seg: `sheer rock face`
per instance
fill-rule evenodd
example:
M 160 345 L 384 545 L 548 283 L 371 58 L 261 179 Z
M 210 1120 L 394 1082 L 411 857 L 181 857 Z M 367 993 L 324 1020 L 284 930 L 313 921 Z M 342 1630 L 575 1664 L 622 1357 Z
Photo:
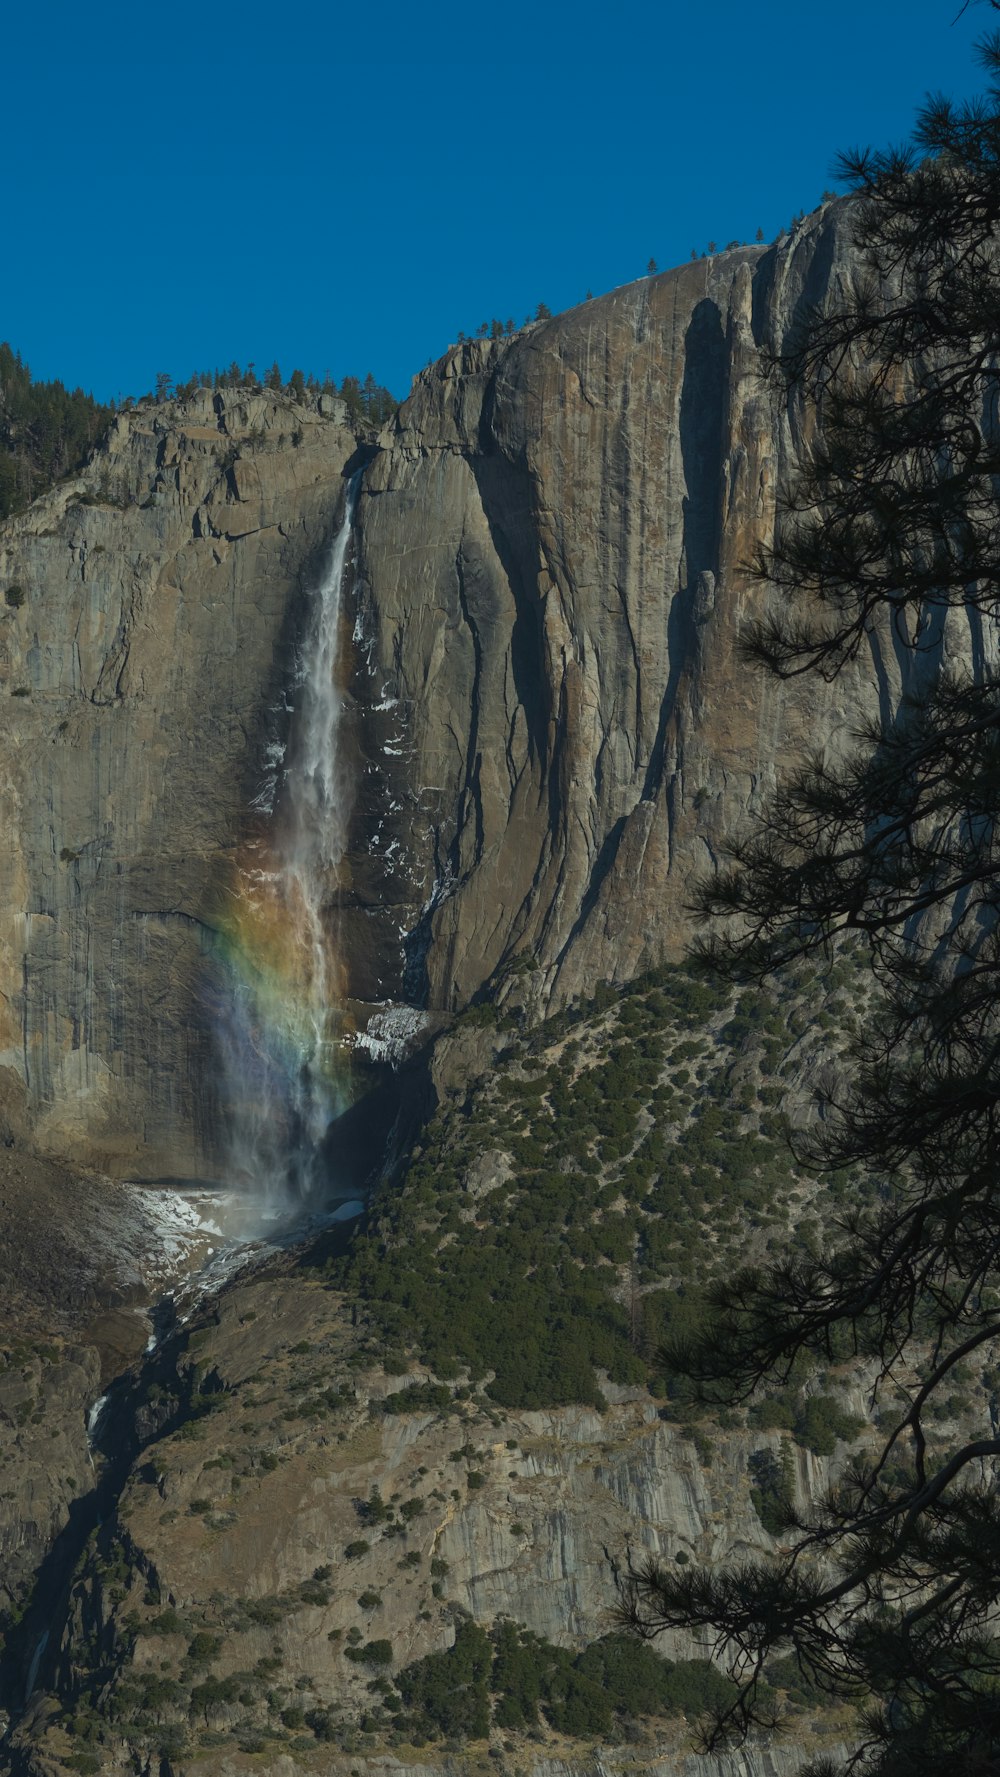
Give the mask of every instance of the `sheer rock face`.
M 27 1085 L 29 1117 L 37 1144 L 115 1173 L 142 1175 L 212 1173 L 218 1153 L 212 1097 L 211 932 L 250 802 L 257 791 L 267 738 L 283 720 L 302 588 L 318 565 L 343 503 L 342 471 L 357 442 L 338 419 L 275 397 L 230 390 L 175 406 L 124 412 L 86 470 L 6 525 L 0 538 L 0 689 L 6 730 L 0 748 L 0 815 L 6 840 L 0 856 L 0 1067 Z
M 857 705 L 857 685 L 784 690 L 745 667 L 735 651 L 740 620 L 767 598 L 740 567 L 775 525 L 775 490 L 801 449 L 801 420 L 762 379 L 762 348 L 782 341 L 802 304 L 836 288 L 850 264 L 842 205 L 822 212 L 781 247 L 739 249 L 615 291 L 510 340 L 459 345 L 420 378 L 384 448 L 366 473 L 359 509 L 361 625 L 382 696 L 398 698 L 408 806 L 400 831 L 426 915 L 410 949 L 424 964 L 430 1005 L 459 1006 L 514 955 L 527 950 L 544 966 L 538 987 L 558 1002 L 602 978 L 623 981 L 681 946 L 689 883 L 807 737 L 832 737 Z

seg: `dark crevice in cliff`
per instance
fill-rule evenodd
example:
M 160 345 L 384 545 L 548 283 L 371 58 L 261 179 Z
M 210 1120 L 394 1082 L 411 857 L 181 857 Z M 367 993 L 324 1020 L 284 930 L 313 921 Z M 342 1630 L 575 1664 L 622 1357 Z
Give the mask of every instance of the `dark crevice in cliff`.
M 597 903 L 602 886 L 615 864 L 620 843 L 627 824 L 627 817 L 622 816 L 614 824 L 606 836 L 595 859 L 578 915 L 560 952 L 558 962 L 562 963 L 586 924 Z
M 491 385 L 480 433 L 489 454 L 469 458 L 494 551 L 504 574 L 514 606 L 513 618 L 495 605 L 490 611 L 489 626 L 480 619 L 484 648 L 507 648 L 515 696 L 525 722 L 529 768 L 548 807 L 547 835 L 556 844 L 565 826 L 566 794 L 558 764 L 565 737 L 565 719 L 561 713 L 554 742 L 550 740 L 553 713 L 550 701 L 554 689 L 546 661 L 543 624 L 544 606 L 537 589 L 539 563 L 532 479 L 526 464 L 512 462 L 497 451 L 487 419 L 495 396 Z M 527 912 L 545 875 L 547 859 L 539 853 L 526 899 L 511 912 L 503 954 L 510 954 L 519 942 Z M 506 625 L 508 641 L 501 639 Z
M 661 788 L 668 734 L 682 677 L 691 666 L 698 642 L 693 612 L 701 576 L 718 572 L 721 515 L 718 467 L 722 460 L 727 366 L 727 345 L 719 307 L 707 297 L 695 307 L 684 341 L 684 375 L 681 389 L 678 425 L 686 491 L 683 503 L 683 582 L 671 599 L 668 612 L 668 676 L 661 702 L 656 734 L 636 805 L 654 800 Z M 616 861 L 629 818 L 622 815 L 610 828 L 597 852 L 577 916 L 558 958 L 562 962 L 587 924 Z
M 869 647 L 879 699 L 879 718 L 882 728 L 888 730 L 891 726 L 893 702 L 885 663 L 883 657 L 881 638 L 873 628 L 869 633 Z
M 846 218 L 846 205 L 831 206 L 823 215 L 818 228 L 810 235 L 805 279 L 791 312 L 790 320 L 785 339 L 773 341 L 776 349 L 787 350 L 801 337 L 803 330 L 813 322 L 817 311 L 829 297 L 833 280 L 832 276 L 839 231 Z
M 483 663 L 483 644 L 475 614 L 470 603 L 463 556 L 464 538 L 456 554 L 455 569 L 460 610 L 472 640 L 474 669 L 464 780 L 459 793 L 454 846 L 454 870 L 457 875 L 462 867 L 461 851 L 463 838 L 471 809 L 475 824 L 475 850 L 474 863 L 478 863 L 483 856 L 484 834 L 481 783 L 481 754 L 479 748 L 479 724 Z
M 672 597 L 668 612 L 668 675 L 643 788 L 643 800 L 653 799 L 661 787 L 667 736 L 681 678 L 693 660 L 697 634 L 693 614 L 696 594 L 702 574 L 718 572 L 720 513 L 719 466 L 722 460 L 727 364 L 727 345 L 720 312 L 715 303 L 705 298 L 694 310 L 684 338 L 684 370 L 679 403 L 678 430 L 686 491 L 682 503 L 684 580 Z
M 773 246 L 760 257 L 753 269 L 751 284 L 751 331 L 754 342 L 758 349 L 770 347 L 774 342 L 768 337 L 773 310 L 775 285 L 778 262 L 778 248 Z
M 544 665 L 541 604 L 538 594 L 537 518 L 534 507 L 532 478 L 526 462 L 514 463 L 498 450 L 493 425 L 497 397 L 496 378 L 492 377 L 485 393 L 479 429 L 479 451 L 469 459 L 493 546 L 505 574 L 514 603 L 515 615 L 510 638 L 511 668 L 517 695 L 525 716 L 530 750 L 545 775 L 548 767 L 547 741 L 550 712 L 545 694 L 547 681 Z

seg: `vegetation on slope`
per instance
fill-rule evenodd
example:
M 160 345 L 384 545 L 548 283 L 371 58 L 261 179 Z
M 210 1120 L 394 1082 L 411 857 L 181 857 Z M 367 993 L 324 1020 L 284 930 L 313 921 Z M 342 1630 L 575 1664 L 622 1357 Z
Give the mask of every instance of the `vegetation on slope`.
M 242 367 L 234 360 L 228 367 L 194 373 L 185 381 L 176 382 L 167 371 L 158 373 L 153 398 L 160 402 L 171 398 L 188 399 L 199 391 L 239 388 L 252 392 L 264 390 L 290 395 L 299 400 L 324 395 L 337 397 L 345 403 L 349 423 L 380 426 L 396 413 L 399 403 L 389 390 L 378 383 L 370 371 L 363 380 L 353 375 L 345 375 L 339 386 L 327 370 L 322 377 L 295 367 L 286 379 L 276 360 L 264 374 L 259 374 L 253 361 Z
M 843 1199 L 864 1189 L 861 1180 L 838 1174 L 820 1185 L 797 1175 L 785 1145 L 775 1103 L 782 1095 L 781 1073 L 800 1066 L 789 1050 L 807 1051 L 820 1026 L 850 1012 L 842 991 L 852 978 L 848 967 L 809 991 L 821 1003 L 810 1009 L 801 986 L 785 1005 L 757 990 L 737 997 L 670 966 L 550 1020 L 534 1033 L 511 1036 L 490 1078 L 478 1081 L 461 1104 L 443 1105 L 424 1133 L 402 1184 L 384 1189 L 347 1254 L 330 1262 L 330 1275 L 361 1307 L 386 1352 L 414 1351 L 441 1378 L 467 1371 L 500 1405 L 527 1408 L 601 1400 L 598 1369 L 620 1382 L 650 1382 L 659 1393 L 671 1389 L 654 1356 L 664 1338 L 698 1324 L 704 1285 L 748 1251 L 789 1237 L 808 1249 Z M 470 1021 L 494 1018 L 488 1006 L 469 1013 Z
M 389 1691 L 386 1703 L 401 1730 L 425 1738 L 454 1737 L 470 1740 L 485 1737 L 493 1726 L 506 1729 L 537 1727 L 541 1716 L 558 1733 L 585 1738 L 609 1736 L 617 1718 L 691 1715 L 726 1706 L 736 1687 L 706 1659 L 668 1663 L 645 1644 L 620 1633 L 606 1636 L 579 1653 L 554 1645 L 510 1621 L 498 1621 L 489 1633 L 470 1619 L 459 1622 L 453 1646 L 407 1666 L 395 1680 L 396 1697 Z

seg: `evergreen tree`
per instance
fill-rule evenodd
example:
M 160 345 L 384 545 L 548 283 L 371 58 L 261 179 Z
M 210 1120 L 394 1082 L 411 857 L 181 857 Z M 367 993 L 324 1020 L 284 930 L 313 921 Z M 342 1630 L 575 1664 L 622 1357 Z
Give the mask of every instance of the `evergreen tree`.
M 341 382 L 340 395 L 345 404 L 348 419 L 355 422 L 360 421 L 364 415 L 364 406 L 360 381 L 354 376 L 346 375 Z
M 81 389 L 69 390 L 59 381 L 36 382 L 21 356 L 6 342 L 0 343 L 0 519 L 25 507 L 55 482 L 79 468 L 105 429 L 113 412 L 112 405 L 99 403 Z
M 635 1564 L 625 1585 L 624 1615 L 644 1636 L 677 1626 L 711 1633 L 729 1653 L 743 1690 L 715 1732 L 770 1719 L 759 1685 L 766 1660 L 791 1653 L 809 1682 L 861 1705 L 853 1769 L 888 1777 L 1000 1771 L 1000 1494 L 996 1417 L 1000 1304 L 1000 680 L 991 641 L 1000 611 L 1000 242 L 1000 37 L 980 46 L 991 82 L 985 98 L 960 107 L 936 98 L 921 110 L 913 148 L 844 158 L 863 272 L 829 310 L 806 315 L 773 369 L 793 407 L 813 407 L 821 425 L 786 501 L 774 544 L 757 555 L 755 574 L 785 595 L 777 615 L 750 630 L 749 654 L 782 679 L 809 672 L 832 678 L 863 653 L 872 631 L 911 660 L 909 692 L 896 714 L 884 710 L 841 765 L 813 757 L 793 773 L 702 895 L 703 911 L 728 923 L 702 946 L 706 960 L 734 979 L 758 979 L 793 959 L 860 946 L 873 968 L 879 996 L 855 1050 L 853 1078 L 799 1151 L 816 1165 L 865 1167 L 880 1186 L 875 1208 L 853 1211 L 823 1250 L 744 1271 L 714 1290 L 708 1330 L 663 1354 L 711 1399 L 751 1401 L 762 1382 L 785 1379 L 803 1355 L 828 1362 L 854 1355 L 874 1367 L 879 1440 L 812 1514 L 785 1522 L 776 1559 L 677 1572 L 650 1558 Z M 963 670 L 940 638 L 960 621 L 973 636 L 971 664 Z M 977 1387 L 964 1406 L 954 1398 L 962 1374 Z

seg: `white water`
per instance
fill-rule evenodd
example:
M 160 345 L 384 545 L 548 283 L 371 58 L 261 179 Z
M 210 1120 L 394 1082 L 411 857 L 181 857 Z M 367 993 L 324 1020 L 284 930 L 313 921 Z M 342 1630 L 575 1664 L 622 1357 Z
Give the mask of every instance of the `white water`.
M 335 1069 L 337 1059 L 328 1052 L 330 1015 L 337 998 L 336 959 L 326 919 L 327 897 L 345 848 L 348 795 L 341 755 L 342 694 L 337 681 L 342 586 L 357 490 L 355 481 L 349 488 L 344 515 L 317 598 L 305 664 L 295 746 L 287 778 L 287 842 L 284 848 L 285 902 L 300 909 L 309 962 L 306 1000 L 307 1047 L 297 1085 L 297 1108 L 307 1140 L 314 1149 L 324 1136 L 332 1109 L 326 1082 Z
M 348 489 L 344 516 L 312 603 L 299 662 L 285 769 L 267 823 L 242 856 L 234 889 L 227 971 L 230 992 L 219 1027 L 229 1111 L 231 1170 L 246 1207 L 245 1225 L 259 1227 L 337 1198 L 336 1180 L 329 1177 L 322 1146 L 331 1121 L 344 1107 L 344 1066 L 339 1027 L 341 992 L 336 940 L 337 873 L 345 847 L 351 799 L 341 754 L 343 695 L 337 679 L 341 641 L 341 597 L 357 489 L 357 476 Z M 268 750 L 272 772 L 280 763 L 280 746 Z
M 26 1681 L 24 1695 L 25 1701 L 30 1698 L 33 1692 L 41 1660 L 49 1641 L 49 1630 L 44 1630 L 41 1635 L 34 1649 Z
M 97 1430 L 99 1421 L 109 1396 L 105 1393 L 92 1403 L 88 1411 L 86 1427 L 86 1434 L 88 1445 L 92 1444 Z

